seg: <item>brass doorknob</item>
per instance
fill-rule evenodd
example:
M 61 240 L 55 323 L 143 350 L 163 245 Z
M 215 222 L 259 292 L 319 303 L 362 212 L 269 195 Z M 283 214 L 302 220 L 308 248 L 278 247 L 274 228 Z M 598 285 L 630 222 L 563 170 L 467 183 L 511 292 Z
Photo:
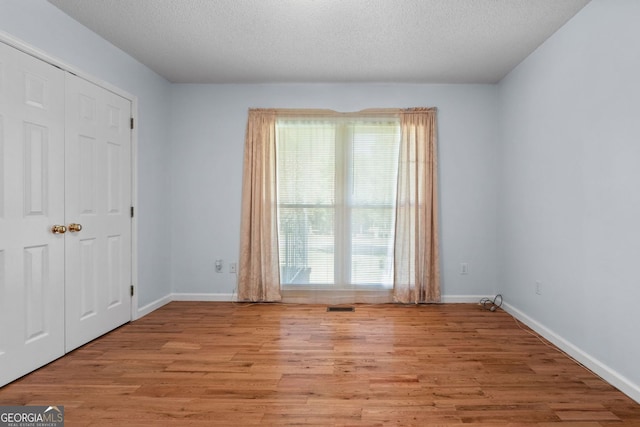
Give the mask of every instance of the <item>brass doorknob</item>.
M 78 232 L 82 230 L 82 224 L 72 223 L 70 225 L 69 223 L 68 230 L 71 232 Z
M 64 234 L 67 230 L 67 228 L 63 225 L 54 225 L 51 229 L 52 233 L 55 234 Z

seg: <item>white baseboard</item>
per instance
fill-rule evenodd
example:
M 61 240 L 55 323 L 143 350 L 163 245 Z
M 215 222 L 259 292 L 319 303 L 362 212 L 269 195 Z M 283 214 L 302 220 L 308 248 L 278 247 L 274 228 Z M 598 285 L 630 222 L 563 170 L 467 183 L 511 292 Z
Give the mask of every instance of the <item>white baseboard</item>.
M 237 295 L 235 294 L 211 293 L 213 294 L 205 293 L 173 293 L 167 298 L 171 298 L 171 301 L 205 301 L 228 302 L 233 302 L 237 301 Z M 442 303 L 478 303 L 483 298 L 490 298 L 486 295 L 442 295 Z
M 136 320 L 144 316 L 169 303 L 173 300 L 170 295 L 167 295 L 142 307 L 138 308 L 135 319 L 131 320 Z
M 212 293 L 174 293 L 169 296 L 172 298 L 172 301 L 205 301 L 228 302 L 232 302 L 237 301 L 237 296 L 234 294 Z
M 610 384 L 640 404 L 640 386 L 634 383 L 616 371 L 584 351 L 542 324 L 506 302 L 502 308 L 507 312 L 528 326 L 543 337 L 551 342 L 563 351 L 592 371 Z

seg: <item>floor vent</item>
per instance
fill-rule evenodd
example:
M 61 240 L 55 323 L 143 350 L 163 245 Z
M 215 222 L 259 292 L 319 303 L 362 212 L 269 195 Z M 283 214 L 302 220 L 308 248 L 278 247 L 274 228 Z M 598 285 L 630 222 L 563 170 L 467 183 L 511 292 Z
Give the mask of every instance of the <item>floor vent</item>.
M 342 307 L 334 306 L 330 306 L 328 307 L 327 308 L 327 312 L 354 312 L 356 308 L 352 307 Z

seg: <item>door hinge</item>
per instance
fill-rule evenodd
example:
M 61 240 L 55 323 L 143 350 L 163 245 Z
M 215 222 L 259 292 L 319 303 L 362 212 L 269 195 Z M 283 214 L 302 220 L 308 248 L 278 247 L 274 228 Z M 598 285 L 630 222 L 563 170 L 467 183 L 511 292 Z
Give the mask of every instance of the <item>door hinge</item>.
M 130 209 L 130 215 L 132 219 L 134 216 L 134 208 L 132 205 Z
M 130 295 L 133 296 L 134 296 L 134 287 L 132 284 L 130 287 Z
M 134 128 L 134 119 L 135 118 L 131 117 L 130 122 L 130 129 L 133 130 Z

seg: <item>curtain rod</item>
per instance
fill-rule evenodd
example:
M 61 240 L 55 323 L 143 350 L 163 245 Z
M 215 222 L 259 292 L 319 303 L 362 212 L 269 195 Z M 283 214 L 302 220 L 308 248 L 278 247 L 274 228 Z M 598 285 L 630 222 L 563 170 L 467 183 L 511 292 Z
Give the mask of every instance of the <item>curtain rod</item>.
M 327 109 L 290 109 L 268 108 L 249 108 L 249 111 L 260 112 L 282 116 L 292 117 L 297 116 L 301 117 L 306 116 L 333 117 L 386 116 L 396 116 L 402 113 L 413 113 L 436 112 L 438 107 L 414 107 L 411 108 L 366 109 L 354 112 L 343 112 Z

